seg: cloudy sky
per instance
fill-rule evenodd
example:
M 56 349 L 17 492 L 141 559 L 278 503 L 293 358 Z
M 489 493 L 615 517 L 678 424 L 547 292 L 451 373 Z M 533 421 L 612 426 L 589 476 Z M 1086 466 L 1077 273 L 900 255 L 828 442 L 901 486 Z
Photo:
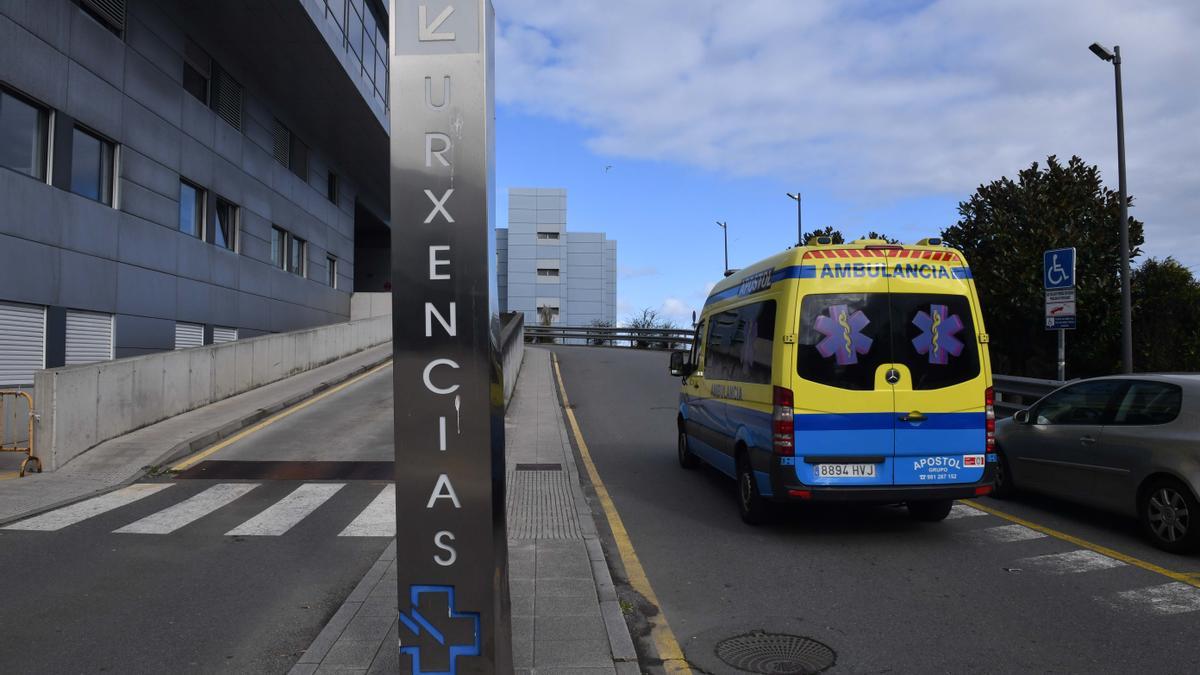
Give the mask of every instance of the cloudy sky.
M 742 266 L 796 243 L 796 208 L 784 192 L 801 190 L 805 230 L 830 224 L 855 237 L 873 229 L 907 241 L 934 235 L 957 219 L 956 206 L 980 185 L 1052 155 L 1077 155 L 1100 168 L 1107 184 L 1117 188 L 1113 69 L 1086 49 L 1094 41 L 1122 46 L 1129 189 L 1135 200 L 1134 216 L 1146 222 L 1147 255 L 1172 255 L 1200 273 L 1200 3 L 1186 0 L 1145 2 L 994 0 L 903 1 L 899 0 L 493 0 L 497 11 L 498 185 L 503 226 L 507 187 L 567 187 L 569 230 L 602 230 L 618 241 L 620 319 L 644 307 L 660 309 L 682 323 L 723 270 L 720 220 L 729 222 L 730 267 Z

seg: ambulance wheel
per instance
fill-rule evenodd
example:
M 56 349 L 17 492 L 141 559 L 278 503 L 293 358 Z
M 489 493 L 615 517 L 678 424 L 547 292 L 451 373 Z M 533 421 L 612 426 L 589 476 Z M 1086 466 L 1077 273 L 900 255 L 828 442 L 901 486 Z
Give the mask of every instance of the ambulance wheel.
M 689 450 L 688 438 L 681 425 L 678 431 L 677 455 L 680 466 L 685 469 L 692 469 L 698 466 L 700 460 Z
M 738 453 L 737 462 L 738 503 L 740 516 L 745 523 L 752 525 L 764 524 L 770 516 L 770 505 L 759 493 L 755 476 L 744 450 Z
M 946 499 L 942 500 L 913 501 L 906 504 L 911 518 L 918 521 L 927 522 L 938 522 L 943 520 L 948 516 L 953 504 L 953 500 Z

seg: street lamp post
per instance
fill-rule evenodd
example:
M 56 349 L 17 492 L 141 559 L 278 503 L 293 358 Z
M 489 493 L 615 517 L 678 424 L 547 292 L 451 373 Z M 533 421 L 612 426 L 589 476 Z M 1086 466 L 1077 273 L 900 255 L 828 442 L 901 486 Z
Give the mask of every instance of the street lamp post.
M 796 201 L 797 207 L 797 246 L 801 246 L 805 243 L 802 240 L 802 227 L 801 204 L 801 192 L 794 193 L 786 193 L 788 197 Z
M 729 276 L 728 250 L 727 222 L 716 221 L 717 225 L 722 228 L 724 236 L 724 266 L 723 275 Z
M 1133 373 L 1133 364 L 1130 273 L 1130 250 L 1128 224 L 1128 205 L 1125 158 L 1123 108 L 1120 47 L 1114 46 L 1112 52 L 1097 43 L 1093 43 L 1089 48 L 1096 56 L 1113 64 L 1115 77 L 1116 114 L 1120 210 L 1121 283 L 1122 287 L 1122 355 L 1123 369 L 1125 373 Z

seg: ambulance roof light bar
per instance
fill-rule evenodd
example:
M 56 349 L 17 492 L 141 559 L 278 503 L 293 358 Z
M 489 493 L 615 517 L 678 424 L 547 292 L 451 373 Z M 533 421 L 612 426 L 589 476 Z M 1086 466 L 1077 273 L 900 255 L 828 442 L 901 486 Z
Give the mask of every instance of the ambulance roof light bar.
M 921 246 L 944 246 L 943 240 L 939 237 L 931 237 L 919 240 L 916 245 Z
M 811 237 L 806 244 L 808 246 L 829 246 L 834 244 L 832 237 L 827 235 L 818 235 L 820 236 Z

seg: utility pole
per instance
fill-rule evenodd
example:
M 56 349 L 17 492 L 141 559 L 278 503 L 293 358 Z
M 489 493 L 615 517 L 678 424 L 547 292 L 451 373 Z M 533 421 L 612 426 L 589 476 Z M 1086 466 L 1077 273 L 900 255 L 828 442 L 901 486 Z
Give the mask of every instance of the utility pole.
M 786 193 L 788 197 L 796 201 L 797 209 L 797 246 L 801 246 L 805 243 L 802 240 L 803 235 L 802 224 L 802 207 L 801 194 L 799 191 L 796 193 Z
M 1125 155 L 1122 83 L 1121 76 L 1121 58 L 1119 46 L 1114 46 L 1111 52 L 1100 44 L 1094 43 L 1088 48 L 1098 57 L 1113 64 L 1114 68 L 1116 109 L 1120 213 L 1121 282 L 1122 290 L 1122 353 L 1123 371 L 1128 374 L 1133 372 L 1130 270 L 1130 250 L 1128 224 L 1128 205 Z
M 729 272 L 728 253 L 728 243 L 727 222 L 716 221 L 717 225 L 722 228 L 724 236 L 724 267 L 723 274 L 727 277 Z

